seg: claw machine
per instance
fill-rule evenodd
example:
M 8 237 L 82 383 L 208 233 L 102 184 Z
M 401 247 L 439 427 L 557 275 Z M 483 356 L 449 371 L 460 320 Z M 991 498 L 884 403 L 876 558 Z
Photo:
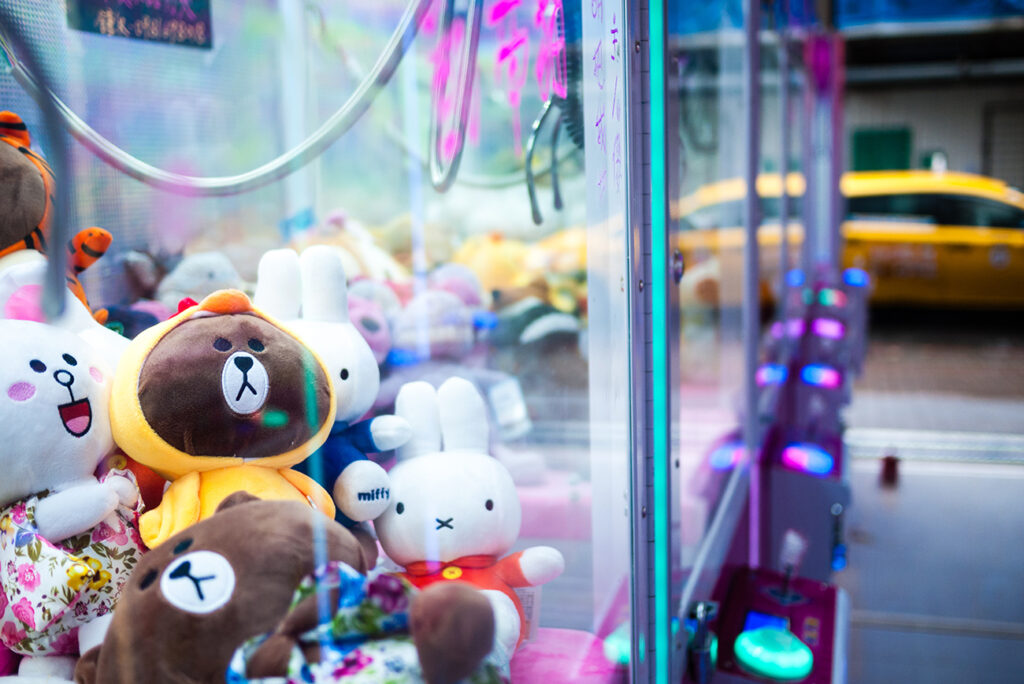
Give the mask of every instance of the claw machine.
M 713 591 L 730 565 L 759 555 L 757 444 L 773 414 L 756 382 L 762 301 L 784 298 L 781 275 L 797 262 L 799 176 L 785 144 L 759 176 L 761 137 L 756 18 L 725 2 L 715 12 L 668 3 L 550 0 L 259 0 L 63 0 L 57 3 L 9 2 L 0 7 L 0 132 L 6 209 L 0 229 L 0 333 L 14 350 L 0 435 L 28 459 L 10 463 L 0 494 L 0 674 L 82 681 L 266 681 L 677 682 L 700 675 L 712 651 Z M 781 219 L 762 227 L 753 186 Z M 783 65 L 785 92 L 800 93 L 798 68 Z

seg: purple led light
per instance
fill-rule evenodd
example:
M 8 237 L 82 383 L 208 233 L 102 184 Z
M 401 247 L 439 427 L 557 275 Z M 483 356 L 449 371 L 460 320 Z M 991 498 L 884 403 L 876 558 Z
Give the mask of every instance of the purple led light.
M 793 318 L 786 321 L 786 332 L 789 337 L 794 338 L 802 336 L 805 330 L 805 323 L 803 319 L 799 318 Z
M 770 332 L 771 336 L 775 339 L 779 339 L 783 337 L 784 331 L 784 327 L 782 323 L 777 321 L 771 325 Z
M 818 364 L 810 364 L 803 367 L 801 374 L 801 378 L 803 382 L 809 385 L 833 389 L 839 387 L 841 383 L 841 376 L 838 370 L 829 366 Z
M 834 465 L 834 459 L 829 453 L 819 446 L 811 443 L 793 443 L 786 446 L 783 451 L 781 457 L 782 464 L 787 467 L 820 476 L 827 475 L 832 472 Z
M 845 327 L 843 323 L 835 319 L 823 318 L 816 318 L 812 324 L 812 331 L 817 336 L 835 340 L 842 339 L 845 335 Z

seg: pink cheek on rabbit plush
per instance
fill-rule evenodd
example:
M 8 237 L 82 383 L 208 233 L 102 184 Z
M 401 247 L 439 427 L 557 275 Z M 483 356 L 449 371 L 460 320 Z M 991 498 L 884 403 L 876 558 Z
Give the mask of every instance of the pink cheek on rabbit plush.
M 90 367 L 89 372 L 92 378 L 98 383 L 103 383 L 104 377 L 102 371 L 95 367 Z
M 22 402 L 30 399 L 36 394 L 36 389 L 34 385 L 26 382 L 18 382 L 13 384 L 8 388 L 7 393 L 12 400 Z

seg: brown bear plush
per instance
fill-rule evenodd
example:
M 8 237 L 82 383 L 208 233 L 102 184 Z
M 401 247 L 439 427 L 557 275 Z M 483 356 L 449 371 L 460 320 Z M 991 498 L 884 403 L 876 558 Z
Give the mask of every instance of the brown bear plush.
M 242 491 L 225 498 L 213 516 L 177 534 L 142 557 L 125 586 L 103 644 L 82 655 L 74 675 L 79 684 L 223 682 L 232 653 L 246 639 L 273 629 L 287 612 L 296 586 L 313 570 L 319 560 L 341 561 L 364 573 L 376 562 L 366 557 L 362 546 L 346 529 L 306 505 L 296 502 L 259 500 Z M 319 540 L 324 558 L 316 558 L 314 540 Z
M 348 529 L 299 502 L 262 500 L 239 491 L 225 499 L 212 516 L 175 535 L 143 557 L 126 584 L 103 643 L 82 655 L 74 675 L 78 684 L 185 684 L 224 682 L 233 653 L 247 640 L 270 631 L 275 633 L 257 653 L 249 675 L 269 675 L 281 670 L 300 633 L 317 624 L 316 596 L 293 605 L 295 590 L 317 568 L 341 563 L 364 576 L 375 563 Z M 447 684 L 458 681 L 478 668 L 491 647 L 495 630 L 489 602 L 468 585 L 449 583 L 415 594 L 408 614 L 415 650 L 429 684 Z M 313 662 L 320 653 L 308 650 L 307 656 Z
M 259 498 L 304 502 L 333 519 L 336 509 L 330 495 L 311 478 L 291 469 L 323 444 L 333 427 L 336 408 L 334 386 L 322 361 L 297 336 L 256 309 L 242 291 L 221 290 L 139 335 L 127 346 L 115 373 L 110 409 L 111 426 L 116 444 L 131 458 L 171 481 L 159 505 L 141 515 L 139 526 L 143 541 L 151 548 L 213 513 L 221 501 L 233 492 L 245 491 Z

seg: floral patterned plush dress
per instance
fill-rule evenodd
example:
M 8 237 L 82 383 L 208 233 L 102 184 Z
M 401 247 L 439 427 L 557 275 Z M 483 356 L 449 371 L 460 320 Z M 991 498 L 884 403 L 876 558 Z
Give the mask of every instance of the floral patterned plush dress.
M 250 679 L 246 677 L 247 664 L 252 655 L 270 634 L 251 639 L 235 652 L 227 676 L 227 683 L 295 684 L 343 682 L 347 684 L 420 684 L 424 682 L 415 645 L 408 633 L 408 613 L 411 599 L 418 590 L 406 581 L 379 569 L 364 577 L 345 563 L 331 562 L 301 583 L 293 598 L 292 607 L 318 591 L 327 592 L 339 587 L 340 597 L 331 620 L 302 635 L 301 642 L 321 645 L 321 663 L 307 663 L 299 645 L 293 647 L 286 678 Z M 509 684 L 507 674 L 490 662 L 485 662 L 466 680 L 467 684 Z
M 0 642 L 14 652 L 24 655 L 56 655 L 77 654 L 77 632 L 80 625 L 107 613 L 114 607 L 122 588 L 144 549 L 136 524 L 141 504 L 132 510 L 120 508 L 116 515 L 116 525 L 110 521 L 102 522 L 89 532 L 55 543 L 40 536 L 35 525 L 35 506 L 49 493 L 44 492 L 13 504 L 0 511 Z M 135 484 L 134 475 L 125 471 L 110 471 L 128 478 Z

